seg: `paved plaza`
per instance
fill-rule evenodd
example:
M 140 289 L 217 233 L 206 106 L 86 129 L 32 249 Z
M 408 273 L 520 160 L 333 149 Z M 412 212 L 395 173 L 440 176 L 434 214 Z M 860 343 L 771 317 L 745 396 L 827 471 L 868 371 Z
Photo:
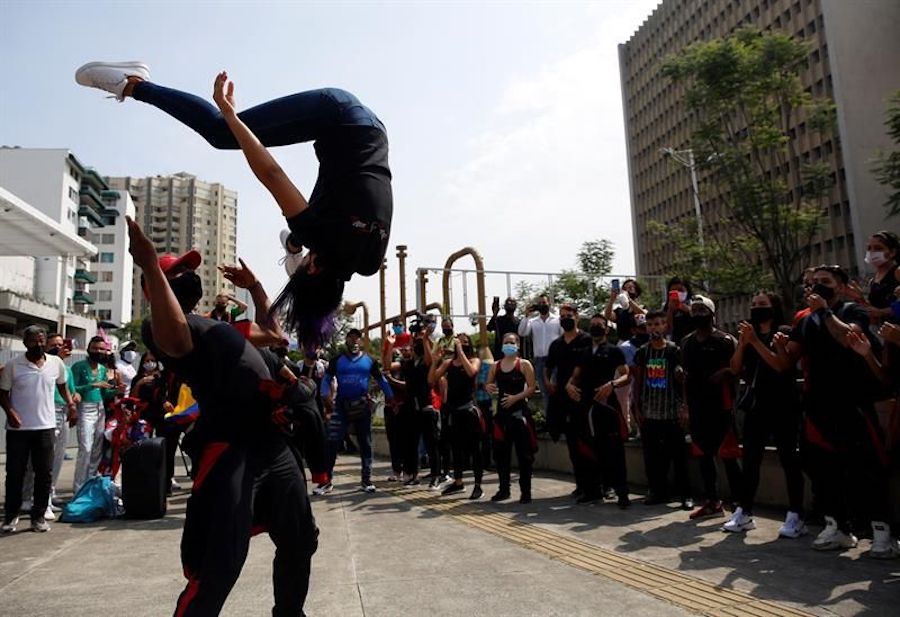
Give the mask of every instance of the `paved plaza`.
M 621 512 L 614 503 L 575 506 L 567 496 L 572 486 L 565 476 L 538 474 L 535 479 L 533 504 L 469 502 L 462 496 L 442 498 L 424 489 L 404 488 L 379 480 L 379 492 L 370 495 L 356 491 L 358 461 L 346 456 L 340 461 L 334 494 L 312 501 L 321 533 L 307 608 L 309 616 L 372 617 L 422 616 L 769 615 L 896 615 L 900 591 L 900 561 L 878 562 L 864 556 L 868 542 L 845 554 L 820 554 L 809 549 L 810 537 L 798 541 L 776 540 L 779 519 L 764 512 L 758 519 L 759 528 L 743 537 L 718 531 L 723 519 L 692 522 L 676 507 L 644 506 L 637 494 L 632 508 Z M 170 615 L 183 584 L 178 549 L 187 492 L 182 490 L 171 501 L 168 517 L 154 521 L 110 520 L 87 525 L 54 524 L 51 532 L 39 535 L 26 530 L 0 539 L 0 615 L 33 616 L 127 615 L 134 617 Z M 266 536 L 255 537 L 245 569 L 222 614 L 231 616 L 268 615 L 271 605 L 271 561 L 274 549 Z M 496 475 L 486 475 L 486 495 L 494 493 Z M 375 478 L 384 478 L 388 468 L 379 462 Z M 72 462 L 66 462 L 62 478 L 72 478 Z

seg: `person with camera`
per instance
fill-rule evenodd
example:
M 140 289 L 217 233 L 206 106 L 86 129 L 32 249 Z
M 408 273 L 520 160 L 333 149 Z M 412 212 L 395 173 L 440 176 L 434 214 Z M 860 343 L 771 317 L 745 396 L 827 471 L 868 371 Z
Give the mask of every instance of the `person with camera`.
M 667 282 L 667 297 L 662 309 L 667 315 L 670 340 L 681 346 L 683 339 L 694 330 L 694 323 L 691 310 L 691 302 L 693 295 L 690 282 L 679 277 L 673 277 Z
M 547 374 L 545 368 L 550 345 L 555 340 L 564 333 L 559 318 L 552 315 L 550 299 L 547 294 L 541 294 L 536 303 L 528 307 L 529 317 L 522 319 L 519 324 L 518 333 L 520 339 L 530 336 L 532 340 L 532 347 L 533 355 L 532 360 L 542 398 L 544 414 L 546 414 L 549 407 L 550 394 L 547 385 Z
M 517 308 L 517 302 L 515 298 L 511 297 L 506 298 L 503 305 L 504 314 L 500 316 L 500 296 L 494 296 L 492 306 L 492 315 L 487 324 L 487 331 L 495 333 L 494 343 L 492 352 L 495 359 L 504 358 L 502 348 L 504 337 L 509 333 L 518 333 L 518 329 L 521 321 L 521 319 L 514 314 Z
M 738 344 L 731 361 L 731 370 L 747 384 L 737 402 L 737 408 L 744 413 L 743 434 L 743 493 L 740 497 L 740 505 L 722 529 L 731 533 L 754 529 L 753 508 L 760 477 L 760 470 L 766 445 L 773 438 L 785 477 L 788 496 L 788 510 L 785 521 L 779 531 L 779 537 L 796 538 L 808 533 L 803 518 L 804 479 L 797 450 L 801 417 L 794 367 L 786 353 L 788 334 L 782 330 L 784 319 L 780 298 L 777 294 L 760 291 L 751 298 L 750 320 L 740 322 Z
M 806 370 L 805 411 L 802 448 L 804 463 L 810 477 L 815 500 L 825 517 L 826 525 L 813 542 L 813 548 L 819 550 L 844 550 L 857 546 L 858 542 L 851 525 L 852 518 L 863 518 L 871 521 L 873 538 L 870 555 L 877 558 L 896 557 L 890 533 L 888 494 L 888 462 L 883 434 L 874 412 L 874 403 L 881 388 L 875 375 L 848 342 L 854 333 L 864 335 L 869 345 L 880 352 L 880 347 L 869 331 L 869 315 L 859 304 L 842 301 L 850 278 L 841 266 L 824 264 L 814 268 L 812 289 L 806 300 L 811 312 L 792 331 L 787 349 L 792 362 L 803 357 Z
M 700 468 L 705 494 L 705 503 L 689 515 L 692 520 L 708 517 L 722 516 L 724 512 L 717 485 L 716 457 L 722 458 L 733 501 L 742 495 L 742 481 L 734 432 L 733 406 L 734 402 L 734 380 L 730 362 L 736 347 L 736 341 L 732 336 L 715 327 L 715 303 L 709 298 L 698 294 L 693 296 L 691 303 L 692 332 L 682 341 L 682 360 L 685 373 L 685 401 L 681 414 L 687 418 L 693 443 L 700 451 Z M 733 440 L 734 449 L 723 448 L 729 435 Z
M 608 342 L 609 323 L 604 315 L 598 313 L 591 317 L 590 326 L 591 345 L 580 357 L 566 386 L 567 393 L 573 401 L 580 404 L 576 411 L 576 428 L 581 438 L 592 444 L 594 456 L 599 465 L 591 465 L 592 469 L 587 475 L 585 491 L 578 503 L 590 503 L 602 497 L 601 487 L 613 490 L 618 498 L 618 506 L 623 509 L 631 505 L 628 491 L 624 444 L 628 435 L 627 426 L 615 394 L 615 389 L 629 384 L 631 379 L 624 355 L 620 349 Z
M 450 439 L 453 461 L 453 482 L 444 488 L 442 495 L 455 494 L 464 490 L 463 476 L 466 466 L 471 462 L 475 485 L 469 499 L 476 500 L 483 496 L 482 487 L 483 465 L 481 453 L 481 444 L 483 432 L 483 422 L 480 416 L 480 411 L 474 402 L 475 380 L 480 368 L 480 359 L 476 357 L 475 351 L 469 335 L 461 332 L 456 338 L 454 349 L 450 357 L 445 356 L 441 363 L 435 362 L 431 365 L 428 382 L 432 385 L 446 377 L 446 397 L 442 409 L 449 413 Z
M 330 363 L 321 385 L 323 401 L 329 414 L 327 459 L 328 481 L 318 486 L 313 492 L 319 496 L 333 491 L 332 477 L 338 449 L 345 437 L 350 425 L 354 426 L 359 444 L 361 463 L 361 479 L 360 490 L 371 494 L 377 489 L 371 480 L 373 458 L 372 447 L 372 406 L 368 394 L 370 382 L 374 380 L 385 395 L 385 408 L 393 406 L 393 392 L 375 360 L 363 350 L 360 341 L 363 333 L 354 327 L 346 335 L 344 353 Z

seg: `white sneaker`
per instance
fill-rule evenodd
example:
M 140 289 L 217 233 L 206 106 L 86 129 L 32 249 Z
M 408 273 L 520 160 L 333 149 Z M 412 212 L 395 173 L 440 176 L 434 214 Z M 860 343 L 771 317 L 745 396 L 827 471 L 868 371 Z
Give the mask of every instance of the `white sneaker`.
M 737 507 L 729 520 L 722 527 L 722 531 L 736 533 L 751 530 L 756 528 L 756 526 L 752 516 L 746 515 L 741 507 Z
M 280 242 L 285 252 L 284 256 L 281 260 L 289 277 L 293 275 L 293 274 L 299 266 L 303 259 L 302 250 L 294 252 L 288 245 L 288 239 L 291 233 L 289 229 L 282 229 L 279 235 Z
M 325 495 L 333 491 L 333 484 L 330 482 L 318 485 L 314 490 L 313 488 L 313 494 L 319 496 Z
M 24 500 L 22 503 L 20 508 L 20 512 L 25 513 L 30 513 L 33 507 L 33 502 L 30 500 Z
M 0 534 L 5 534 L 12 533 L 16 531 L 19 520 L 18 515 L 10 521 L 0 526 Z
M 360 486 L 360 490 L 366 493 L 373 493 L 377 490 L 375 486 L 369 481 L 363 481 Z
M 825 517 L 826 521 L 826 525 L 822 532 L 817 536 L 813 543 L 814 550 L 832 550 L 853 548 L 857 546 L 858 542 L 857 538 L 852 534 L 846 534 L 839 529 L 834 518 L 830 517 Z
M 36 519 L 31 522 L 31 531 L 41 533 L 50 531 L 50 526 L 45 520 L 41 518 L 42 519 Z
M 52 509 L 50 505 L 48 505 L 45 511 L 44 518 L 47 521 L 54 521 L 56 520 L 56 516 Z
M 116 63 L 106 62 L 89 62 L 76 70 L 75 79 L 78 84 L 103 90 L 112 94 L 120 102 L 124 100 L 123 92 L 127 84 L 127 76 L 137 76 L 148 82 L 150 78 L 149 68 L 141 62 L 120 62 Z
M 890 526 L 886 523 L 873 521 L 872 523 L 873 535 L 872 546 L 868 556 L 878 559 L 895 559 L 900 557 L 900 542 L 891 536 Z
M 805 524 L 796 512 L 788 512 L 784 523 L 779 530 L 779 537 L 788 538 L 798 538 L 807 534 L 808 530 Z
M 181 490 L 181 486 L 173 477 L 170 482 L 170 490 L 172 491 Z

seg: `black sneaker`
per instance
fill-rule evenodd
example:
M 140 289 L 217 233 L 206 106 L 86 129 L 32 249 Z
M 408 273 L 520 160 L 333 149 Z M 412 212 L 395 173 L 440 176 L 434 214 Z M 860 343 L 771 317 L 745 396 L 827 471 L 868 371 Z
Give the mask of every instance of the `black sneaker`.
M 617 502 L 617 506 L 621 509 L 627 509 L 631 504 L 630 498 L 626 495 L 618 496 Z
M 492 496 L 490 500 L 493 502 L 498 502 L 506 500 L 510 498 L 510 492 L 507 490 L 500 490 Z
M 404 482 L 404 486 L 415 486 L 420 485 L 420 481 L 418 477 L 413 477 Z
M 530 494 L 523 494 L 520 496 L 519 503 L 522 504 L 528 504 L 532 503 L 532 498 Z
M 480 485 L 476 485 L 473 490 L 469 498 L 471 500 L 477 500 L 481 499 L 483 495 L 483 491 Z
M 693 499 L 689 497 L 682 499 L 680 509 L 686 511 L 692 511 L 695 506 Z
M 429 489 L 437 491 L 440 487 L 440 483 L 438 479 L 436 478 L 432 478 L 429 483 Z
M 452 483 L 443 489 L 441 494 L 445 496 L 457 493 L 463 492 L 465 488 L 463 484 Z
M 600 495 L 590 494 L 582 494 L 576 501 L 576 503 L 581 504 L 589 504 L 594 503 L 603 499 Z

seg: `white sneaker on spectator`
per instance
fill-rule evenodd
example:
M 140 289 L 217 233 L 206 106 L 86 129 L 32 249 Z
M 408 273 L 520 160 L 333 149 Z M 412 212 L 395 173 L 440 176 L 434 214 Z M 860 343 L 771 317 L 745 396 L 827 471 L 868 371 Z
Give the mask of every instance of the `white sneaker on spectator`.
M 872 545 L 868 556 L 878 559 L 895 559 L 900 557 L 900 542 L 891 536 L 890 526 L 886 523 L 878 521 L 872 521 L 873 536 Z
M 18 515 L 10 521 L 3 524 L 0 528 L 0 534 L 5 534 L 12 533 L 16 531 L 19 520 Z
M 315 489 L 312 490 L 313 494 L 318 496 L 325 495 L 333 491 L 333 484 L 330 482 L 318 485 Z
M 374 484 L 370 481 L 362 481 L 360 486 L 360 490 L 367 493 L 373 493 L 377 490 Z
M 149 68 L 141 62 L 90 62 L 77 69 L 75 75 L 75 79 L 78 84 L 103 90 L 112 94 L 120 102 L 124 100 L 123 92 L 127 84 L 127 76 L 136 76 L 148 81 L 150 77 Z
M 846 534 L 839 529 L 834 518 L 825 516 L 826 525 L 822 532 L 817 536 L 813 543 L 814 550 L 832 550 L 852 548 L 856 547 L 858 543 L 857 538 L 852 534 Z
M 50 521 L 54 521 L 56 520 L 56 516 L 52 509 L 49 503 L 45 511 L 44 518 L 45 520 Z
M 50 527 L 48 523 L 42 518 L 38 518 L 31 522 L 31 529 L 33 532 L 37 532 L 41 533 L 45 532 L 50 531 Z
M 722 527 L 722 531 L 736 533 L 751 530 L 757 528 L 752 517 L 744 513 L 743 508 L 737 507 L 729 520 Z
M 798 538 L 807 534 L 808 530 L 804 522 L 800 517 L 798 513 L 788 511 L 784 524 L 779 530 L 779 537 L 788 538 Z

